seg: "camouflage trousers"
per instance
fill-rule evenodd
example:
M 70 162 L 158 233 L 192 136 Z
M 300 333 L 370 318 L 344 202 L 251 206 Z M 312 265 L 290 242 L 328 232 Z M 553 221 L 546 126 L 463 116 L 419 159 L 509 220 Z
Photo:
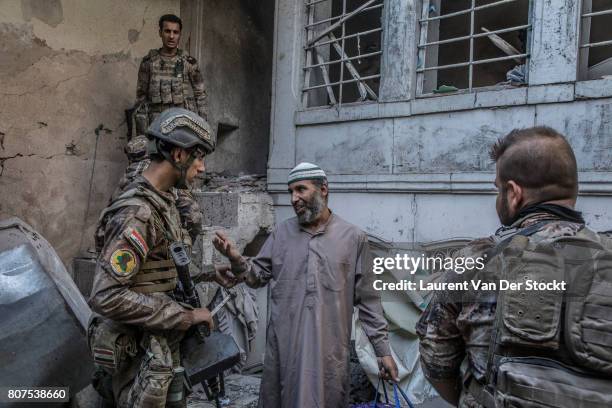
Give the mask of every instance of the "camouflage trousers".
M 184 374 L 180 365 L 180 355 L 179 346 L 183 333 L 174 333 L 170 336 L 166 336 L 144 333 L 141 345 L 144 352 L 134 359 L 129 369 L 115 375 L 113 379 L 113 388 L 116 393 L 115 396 L 116 406 L 121 408 L 136 407 L 158 407 L 181 408 L 186 407 L 185 381 Z
M 90 323 L 88 329 L 88 342 L 95 364 L 95 371 L 92 380 L 92 385 L 105 400 L 117 407 L 162 407 L 181 408 L 186 407 L 184 370 L 180 366 L 180 343 L 185 333 L 181 331 L 165 331 L 161 333 L 152 333 L 130 326 L 118 324 L 107 319 L 95 317 Z

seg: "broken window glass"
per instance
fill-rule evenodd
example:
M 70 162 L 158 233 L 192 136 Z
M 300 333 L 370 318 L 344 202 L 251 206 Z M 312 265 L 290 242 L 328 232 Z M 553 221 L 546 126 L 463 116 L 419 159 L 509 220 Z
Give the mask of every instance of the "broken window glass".
M 465 89 L 470 90 L 477 88 L 498 85 L 519 86 L 527 84 L 528 39 L 530 30 L 530 0 L 423 0 L 419 20 L 419 38 L 417 62 L 417 95 L 437 93 L 450 93 Z
M 334 105 L 372 100 L 377 101 L 380 81 L 380 74 L 383 0 L 305 0 L 307 21 L 305 27 L 306 33 L 303 98 L 303 106 L 308 107 Z
M 610 28 L 612 25 L 612 5 L 610 0 L 583 0 L 582 4 L 581 25 L 581 33 L 579 65 L 579 79 L 584 80 L 588 80 L 599 79 L 612 76 L 612 32 Z

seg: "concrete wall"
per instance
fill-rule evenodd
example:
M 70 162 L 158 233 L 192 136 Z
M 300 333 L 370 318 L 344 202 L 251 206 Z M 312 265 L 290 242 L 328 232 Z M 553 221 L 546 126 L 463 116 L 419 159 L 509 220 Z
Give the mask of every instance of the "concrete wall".
M 417 18 L 420 8 L 418 0 L 386 0 L 380 101 L 329 108 L 303 108 L 301 99 L 305 11 L 301 2 L 294 0 L 278 0 L 273 86 L 273 116 L 268 177 L 268 186 L 274 197 L 277 221 L 293 215 L 286 192 L 286 177 L 290 168 L 300 161 L 313 161 L 328 171 L 331 191 L 330 205 L 340 215 L 381 238 L 396 241 L 426 241 L 462 237 L 474 237 L 492 233 L 499 223 L 494 210 L 494 167 L 488 157 L 488 149 L 495 140 L 514 128 L 541 125 L 551 126 L 566 134 L 577 154 L 581 194 L 578 205 L 595 229 L 612 229 L 612 215 L 606 210 L 612 203 L 612 123 L 612 80 L 577 81 L 578 32 L 579 8 L 575 0 L 534 0 L 530 22 L 533 26 L 528 87 L 487 89 L 435 97 L 415 98 L 416 78 L 414 71 L 416 64 Z
M 29 223 L 49 240 L 65 262 L 91 246 L 93 227 L 123 171 L 126 163 L 122 149 L 126 141 L 126 128 L 123 110 L 133 104 L 139 60 L 151 48 L 159 46 L 157 18 L 167 12 L 179 13 L 179 0 L 112 0 L 101 2 L 93 0 L 3 0 L 0 5 L 0 197 L 0 217 L 17 216 Z
M 270 113 L 270 94 L 272 71 L 272 53 L 274 18 L 274 0 L 182 0 L 180 13 L 184 16 L 185 26 L 183 44 L 199 62 L 203 75 L 210 103 L 209 121 L 217 132 L 217 149 L 207 160 L 207 171 L 236 176 L 240 173 L 265 174 L 266 170 L 269 135 Z

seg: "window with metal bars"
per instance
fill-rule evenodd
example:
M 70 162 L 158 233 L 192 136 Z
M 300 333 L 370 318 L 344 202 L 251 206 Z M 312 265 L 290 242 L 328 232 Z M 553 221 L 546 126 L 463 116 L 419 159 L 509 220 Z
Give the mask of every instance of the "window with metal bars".
M 590 80 L 608 77 L 612 77 L 612 29 L 612 2 L 609 0 L 582 0 L 581 21 L 580 49 L 579 60 L 579 79 L 584 80 Z
M 304 84 L 302 91 L 304 107 L 335 105 L 371 100 L 377 101 L 380 81 L 380 69 L 382 49 L 382 18 L 383 0 L 306 0 L 305 46 Z
M 531 0 L 422 0 L 418 26 L 420 30 L 417 51 L 417 96 L 450 93 L 477 88 L 492 86 L 521 86 L 527 84 L 527 61 L 529 54 L 528 46 L 531 28 Z

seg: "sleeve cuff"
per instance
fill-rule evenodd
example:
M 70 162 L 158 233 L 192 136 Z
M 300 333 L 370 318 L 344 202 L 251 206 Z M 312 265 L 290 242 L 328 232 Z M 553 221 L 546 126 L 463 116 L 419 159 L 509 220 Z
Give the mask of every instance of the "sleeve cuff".
M 190 328 L 193 324 L 193 315 L 191 310 L 184 308 L 181 314 L 181 320 L 179 324 L 178 324 L 176 328 L 181 331 L 185 331 Z
M 387 340 L 382 340 L 374 344 L 371 345 L 373 346 L 375 353 L 376 357 L 380 357 L 389 356 L 391 355 L 391 349 Z
M 451 370 L 434 366 L 435 365 L 428 365 L 421 355 L 420 361 L 423 373 L 427 379 L 439 381 L 447 380 L 452 379 L 456 379 L 460 374 L 460 370 Z

